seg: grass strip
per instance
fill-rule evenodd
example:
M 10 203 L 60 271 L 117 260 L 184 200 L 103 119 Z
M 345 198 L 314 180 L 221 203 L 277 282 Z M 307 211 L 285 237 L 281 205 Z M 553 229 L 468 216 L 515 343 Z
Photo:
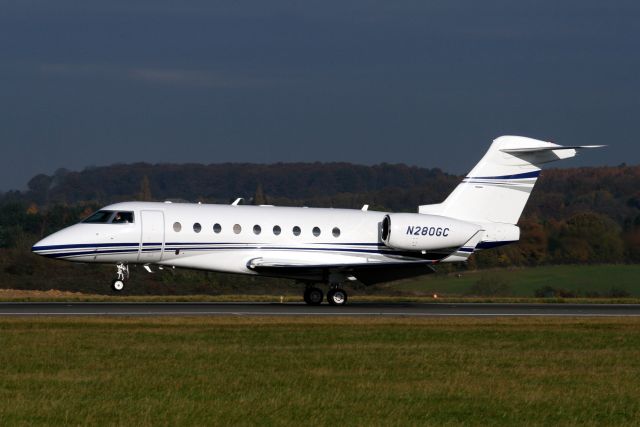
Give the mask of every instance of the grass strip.
M 640 376 L 640 322 L 634 319 L 570 319 L 528 318 L 524 319 L 404 318 L 253 318 L 233 317 L 197 318 L 0 318 L 0 424 L 48 425 L 57 424 L 130 425 L 303 425 L 415 425 L 419 424 L 636 425 L 640 415 L 640 401 L 637 394 Z
M 241 294 L 209 295 L 109 295 L 86 294 L 77 292 L 39 291 L 0 289 L 0 302 L 260 302 L 279 303 L 302 302 L 302 295 L 263 295 Z M 529 304 L 552 303 L 605 304 L 640 304 L 640 298 L 635 297 L 613 298 L 600 297 L 596 298 L 586 298 L 582 297 L 568 298 L 502 297 L 497 296 L 489 297 L 440 297 L 413 295 L 396 296 L 388 295 L 351 295 L 348 301 L 355 302 L 388 303 L 520 303 Z

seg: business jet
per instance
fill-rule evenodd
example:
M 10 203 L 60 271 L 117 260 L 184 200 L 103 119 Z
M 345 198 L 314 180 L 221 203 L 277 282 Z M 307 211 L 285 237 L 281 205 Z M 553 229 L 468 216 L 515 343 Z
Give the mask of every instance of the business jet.
M 315 306 L 323 302 L 325 288 L 327 302 L 332 305 L 346 305 L 348 296 L 343 287 L 345 283 L 356 280 L 367 285 L 431 273 L 438 263 L 465 262 L 474 252 L 517 242 L 521 233 L 517 223 L 543 166 L 554 161 L 574 157 L 579 150 L 602 146 L 566 146 L 519 136 L 503 136 L 494 140 L 488 151 L 481 160 L 442 203 L 418 206 L 418 213 L 392 213 L 352 209 L 283 207 L 242 205 L 237 201 L 230 205 L 217 205 L 163 202 L 126 202 L 106 206 L 79 223 L 57 232 L 36 243 L 32 249 L 33 253 L 51 258 L 88 263 L 111 263 L 116 265 L 117 273 L 111 285 L 114 292 L 122 291 L 129 276 L 129 264 L 141 264 L 147 270 L 170 268 L 184 268 L 294 279 L 305 285 L 304 302 Z

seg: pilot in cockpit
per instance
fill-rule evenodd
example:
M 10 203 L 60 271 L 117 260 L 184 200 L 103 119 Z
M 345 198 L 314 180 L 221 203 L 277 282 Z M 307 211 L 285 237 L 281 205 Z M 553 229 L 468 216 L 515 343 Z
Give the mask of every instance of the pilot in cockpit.
M 112 221 L 112 223 L 128 223 L 129 221 L 119 212 L 118 211 Z

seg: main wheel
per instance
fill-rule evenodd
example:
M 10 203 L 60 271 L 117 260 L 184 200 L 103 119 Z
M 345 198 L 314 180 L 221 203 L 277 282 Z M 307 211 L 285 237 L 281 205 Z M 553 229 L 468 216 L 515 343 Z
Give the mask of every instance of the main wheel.
M 304 295 L 304 300 L 307 304 L 312 305 L 321 305 L 323 298 L 323 293 L 321 289 L 313 287 L 314 288 L 309 288 L 305 290 Z
M 330 305 L 345 305 L 347 301 L 347 293 L 343 289 L 339 288 L 335 288 L 330 290 L 327 294 L 327 300 Z
M 117 279 L 113 281 L 111 287 L 113 291 L 117 292 L 121 292 L 124 288 L 125 284 L 124 281 Z

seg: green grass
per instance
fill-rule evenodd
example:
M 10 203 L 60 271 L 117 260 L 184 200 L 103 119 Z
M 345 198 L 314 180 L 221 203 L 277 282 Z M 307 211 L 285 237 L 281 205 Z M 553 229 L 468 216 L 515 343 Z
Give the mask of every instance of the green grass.
M 561 265 L 524 268 L 511 268 L 461 272 L 459 277 L 455 274 L 425 276 L 400 282 L 389 286 L 389 289 L 401 292 L 409 292 L 431 294 L 435 293 L 446 296 L 469 294 L 472 285 L 484 276 L 492 279 L 499 280 L 507 284 L 512 291 L 512 295 L 518 297 L 533 297 L 535 290 L 547 286 L 568 290 L 583 296 L 589 292 L 597 292 L 604 295 L 613 288 L 624 290 L 634 297 L 640 297 L 640 265 Z
M 228 295 L 187 295 L 181 296 L 151 295 L 147 296 L 137 295 L 112 296 L 102 295 L 81 294 L 69 296 L 0 296 L 0 302 L 65 302 L 69 303 L 84 302 L 139 303 L 195 303 L 199 302 L 210 303 L 303 303 L 302 295 L 285 295 L 281 296 L 273 295 L 232 294 Z M 549 298 L 489 296 L 484 297 L 464 296 L 448 296 L 441 294 L 436 298 L 430 295 L 417 295 L 409 294 L 400 296 L 396 295 L 368 295 L 350 294 L 349 303 L 492 303 L 561 304 L 565 303 L 590 304 L 640 304 L 640 298 L 634 297 L 611 298 L 607 297 L 589 298 L 580 297 L 562 298 L 563 297 Z
M 638 391 L 640 376 L 640 324 L 636 319 L 386 319 L 370 318 L 290 319 L 225 317 L 221 318 L 170 318 L 0 319 L 0 425 L 68 424 L 101 425 L 419 425 L 431 424 L 466 425 L 637 425 L 640 414 Z
M 351 301 L 433 301 L 432 295 L 437 294 L 442 302 L 464 301 L 469 302 L 555 302 L 640 303 L 640 265 L 621 265 L 569 265 L 465 271 L 454 274 L 439 273 L 372 287 L 359 287 L 349 290 Z M 220 294 L 198 293 L 183 295 L 133 295 L 127 294 L 121 295 L 88 293 L 7 289 L 0 285 L 0 301 L 128 301 L 132 302 L 191 301 L 242 301 L 265 302 L 283 302 L 301 301 L 303 285 L 294 285 L 288 281 L 261 284 L 258 288 L 227 287 L 207 287 L 208 292 L 213 290 Z M 489 295 L 479 299 L 472 291 L 473 285 L 482 280 L 488 282 L 495 281 L 507 286 L 509 292 L 505 294 Z M 535 291 L 546 286 L 571 292 L 579 298 L 542 298 L 534 299 Z M 142 285 L 138 282 L 139 276 L 134 275 L 127 286 L 132 289 Z M 629 298 L 611 294 L 612 289 L 628 293 Z M 182 285 L 179 278 L 171 286 L 178 287 Z M 600 296 L 594 299 L 592 294 L 597 292 Z M 155 290 L 161 292 L 165 288 L 161 286 Z

